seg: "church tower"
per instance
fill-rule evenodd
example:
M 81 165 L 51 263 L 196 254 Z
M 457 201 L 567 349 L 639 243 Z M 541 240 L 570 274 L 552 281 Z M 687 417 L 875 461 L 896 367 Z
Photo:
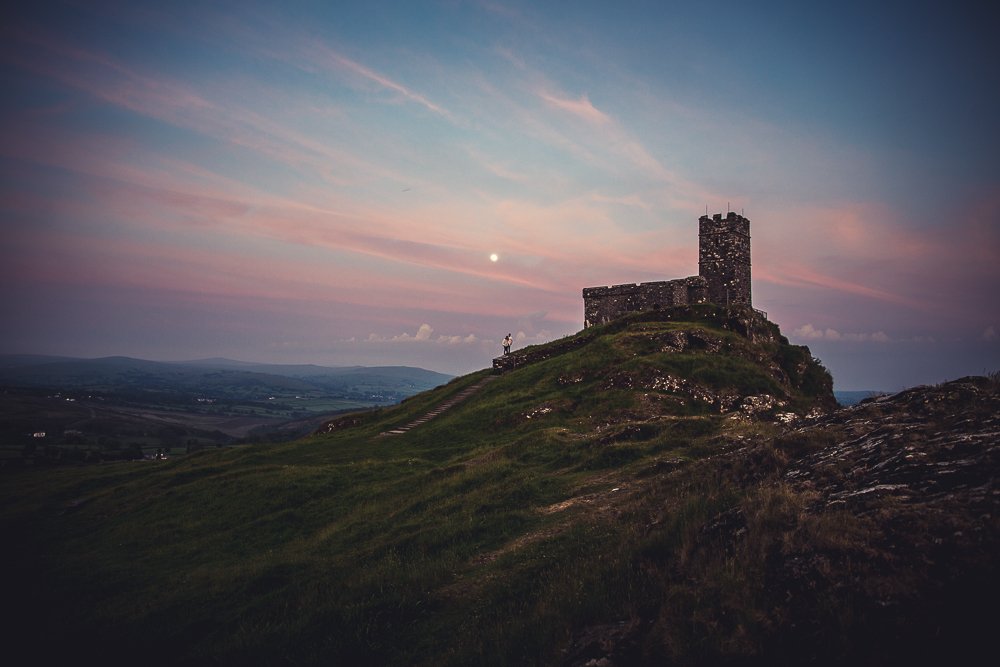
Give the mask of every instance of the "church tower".
M 724 218 L 721 214 L 699 217 L 699 275 L 708 282 L 708 301 L 721 305 L 731 305 L 740 304 L 752 307 L 749 219 L 730 211 Z

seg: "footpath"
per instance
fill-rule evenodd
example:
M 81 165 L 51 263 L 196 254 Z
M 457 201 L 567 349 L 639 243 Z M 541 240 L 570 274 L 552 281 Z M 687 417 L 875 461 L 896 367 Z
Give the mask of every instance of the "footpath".
M 403 426 L 380 433 L 379 436 L 392 436 L 401 435 L 423 424 L 459 403 L 463 401 L 489 383 L 498 377 L 495 375 L 489 375 L 478 382 L 464 389 L 417 419 Z

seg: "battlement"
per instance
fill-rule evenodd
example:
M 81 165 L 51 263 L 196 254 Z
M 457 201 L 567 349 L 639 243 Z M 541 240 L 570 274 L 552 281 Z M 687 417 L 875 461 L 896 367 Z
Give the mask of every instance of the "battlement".
M 721 214 L 715 214 L 712 216 L 704 215 L 699 218 L 699 235 L 728 233 L 739 234 L 749 237 L 750 220 L 734 212 L 728 212 L 724 218 Z
M 656 282 L 624 284 L 583 289 L 585 328 L 604 323 L 631 312 L 646 311 L 708 302 L 720 305 L 745 305 L 751 307 L 749 219 L 730 211 L 724 218 L 721 214 L 700 216 L 699 221 L 699 276 Z

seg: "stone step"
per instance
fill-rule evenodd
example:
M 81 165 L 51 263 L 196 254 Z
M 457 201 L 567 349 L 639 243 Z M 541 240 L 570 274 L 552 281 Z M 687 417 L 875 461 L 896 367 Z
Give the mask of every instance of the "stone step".
M 486 384 L 496 379 L 497 375 L 490 375 L 471 386 L 463 390 L 445 402 L 440 404 L 419 418 L 401 427 L 380 433 L 379 436 L 398 435 L 402 435 L 411 429 L 421 425 L 434 418 L 475 393 Z

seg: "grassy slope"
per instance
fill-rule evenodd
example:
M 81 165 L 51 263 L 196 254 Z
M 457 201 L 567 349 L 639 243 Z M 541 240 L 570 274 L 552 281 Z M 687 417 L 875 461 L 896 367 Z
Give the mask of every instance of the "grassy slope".
M 658 378 L 681 376 L 708 390 L 743 389 L 743 394 L 783 393 L 792 407 L 805 408 L 813 398 L 804 376 L 823 378 L 803 350 L 776 341 L 755 344 L 706 318 L 696 323 L 641 321 L 585 333 L 588 343 L 503 376 L 457 407 L 401 437 L 378 437 L 379 432 L 408 422 L 482 377 L 485 370 L 364 417 L 360 425 L 292 443 L 206 452 L 170 461 L 20 473 L 2 479 L 3 527 L 18 578 L 8 599 L 28 622 L 14 634 L 39 642 L 37 650 L 97 651 L 107 659 L 140 652 L 166 662 L 217 660 L 263 663 L 314 663 L 335 656 L 347 662 L 410 664 L 507 664 L 557 661 L 573 630 L 583 624 L 639 617 L 672 595 L 683 614 L 695 593 L 669 584 L 662 571 L 648 565 L 683 559 L 704 522 L 742 500 L 742 487 L 723 484 L 710 455 L 772 425 L 725 419 L 708 403 L 654 384 Z M 659 337 L 683 330 L 722 343 L 722 350 L 663 353 Z M 680 656 L 725 649 L 699 647 L 682 633 L 670 639 Z M 740 592 L 737 575 L 718 595 Z M 42 642 L 51 631 L 65 643 Z M 800 387 L 781 379 L 782 366 Z

